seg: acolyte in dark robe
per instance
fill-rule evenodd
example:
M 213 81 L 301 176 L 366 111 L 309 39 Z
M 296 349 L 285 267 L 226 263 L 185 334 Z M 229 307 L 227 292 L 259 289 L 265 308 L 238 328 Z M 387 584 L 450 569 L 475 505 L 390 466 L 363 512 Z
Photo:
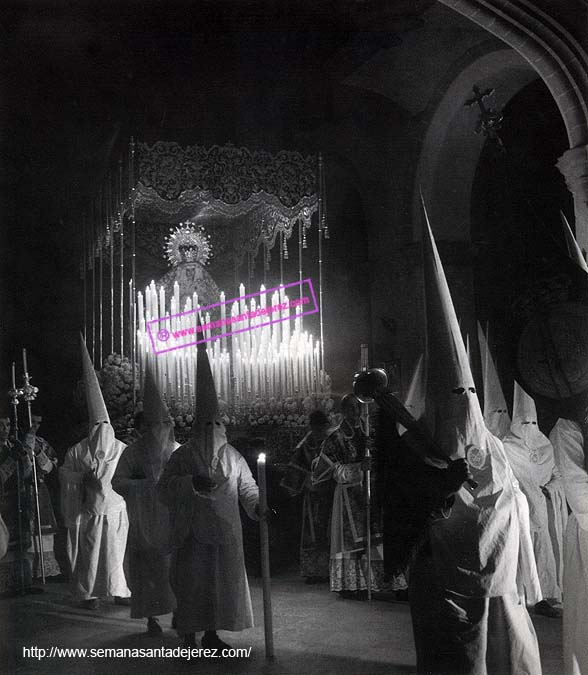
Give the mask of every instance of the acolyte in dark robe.
M 376 493 L 378 504 L 382 507 L 384 562 L 385 574 L 390 577 L 405 572 L 419 550 L 429 546 L 428 539 L 429 524 L 436 519 L 448 517 L 454 498 L 451 494 L 455 488 L 448 486 L 446 470 L 433 467 L 423 461 L 411 445 L 422 443 L 410 430 L 400 437 L 397 428 L 397 421 L 388 413 L 380 411 L 378 415 L 375 440 L 376 451 L 375 456 L 377 476 Z

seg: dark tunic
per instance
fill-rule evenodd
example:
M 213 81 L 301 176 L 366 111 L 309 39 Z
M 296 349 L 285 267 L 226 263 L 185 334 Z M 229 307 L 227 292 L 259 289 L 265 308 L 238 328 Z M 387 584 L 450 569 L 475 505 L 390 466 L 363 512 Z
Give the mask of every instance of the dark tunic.
M 377 470 L 376 497 L 382 509 L 384 553 L 384 564 L 387 576 L 394 576 L 406 571 L 418 551 L 429 546 L 428 541 L 429 526 L 435 519 L 448 517 L 453 500 L 446 478 L 446 470 L 433 467 L 424 462 L 411 447 L 409 443 L 419 443 L 410 431 L 399 437 L 396 421 L 384 413 L 379 413 L 375 441 L 376 449 L 375 458 Z

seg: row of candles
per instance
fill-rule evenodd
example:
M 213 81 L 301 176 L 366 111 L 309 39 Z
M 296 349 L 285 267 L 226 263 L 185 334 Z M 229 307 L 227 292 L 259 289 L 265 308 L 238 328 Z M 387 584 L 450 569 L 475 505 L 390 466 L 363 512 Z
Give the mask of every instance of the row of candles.
M 324 386 L 324 374 L 321 362 L 320 342 L 303 329 L 302 306 L 297 306 L 257 317 L 249 318 L 218 329 L 204 328 L 205 343 L 218 395 L 228 403 L 253 403 L 257 399 L 282 398 L 322 393 Z M 156 288 L 154 281 L 137 295 L 137 351 L 141 383 L 148 362 L 155 374 L 159 385 L 167 398 L 192 406 L 195 389 L 197 346 L 189 345 L 202 337 L 202 333 L 195 332 L 175 339 L 172 333 L 196 327 L 196 313 L 192 309 L 199 308 L 197 292 L 185 299 L 182 309 L 179 285 L 175 281 L 167 312 L 165 288 Z M 215 314 L 211 317 L 210 311 L 199 312 L 201 324 L 205 326 L 212 320 L 224 319 L 280 304 L 290 301 L 283 288 L 275 291 L 270 298 L 263 284 L 257 297 L 245 298 L 245 289 L 242 283 L 239 288 L 239 298 L 230 305 L 225 303 L 225 294 L 220 292 L 220 306 L 210 309 Z M 158 349 L 178 347 L 155 355 L 150 334 L 156 336 L 159 328 L 166 328 L 172 336 L 167 343 L 156 342 Z M 236 334 L 211 340 L 231 330 L 243 330 Z M 268 318 L 282 320 L 263 327 L 258 326 L 268 322 Z M 162 319 L 156 324 L 147 325 L 155 319 Z

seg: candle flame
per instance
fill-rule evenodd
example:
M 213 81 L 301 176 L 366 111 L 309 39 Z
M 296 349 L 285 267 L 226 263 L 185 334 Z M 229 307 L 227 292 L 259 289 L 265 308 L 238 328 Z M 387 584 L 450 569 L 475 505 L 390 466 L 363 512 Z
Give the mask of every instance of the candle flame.
M 265 463 L 266 459 L 266 457 L 265 453 L 260 453 L 258 456 L 258 462 L 261 463 Z

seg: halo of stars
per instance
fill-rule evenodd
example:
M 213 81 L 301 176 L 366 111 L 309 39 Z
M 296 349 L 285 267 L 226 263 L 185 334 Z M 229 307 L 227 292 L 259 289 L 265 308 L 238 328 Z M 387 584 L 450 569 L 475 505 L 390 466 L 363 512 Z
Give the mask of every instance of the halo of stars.
M 206 232 L 203 226 L 200 226 L 190 221 L 186 221 L 177 227 L 170 230 L 170 234 L 166 237 L 165 252 L 169 265 L 176 266 L 184 262 L 197 262 L 202 265 L 206 265 L 211 257 L 210 237 Z M 190 247 L 191 250 L 180 251 L 185 247 Z

